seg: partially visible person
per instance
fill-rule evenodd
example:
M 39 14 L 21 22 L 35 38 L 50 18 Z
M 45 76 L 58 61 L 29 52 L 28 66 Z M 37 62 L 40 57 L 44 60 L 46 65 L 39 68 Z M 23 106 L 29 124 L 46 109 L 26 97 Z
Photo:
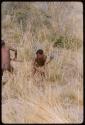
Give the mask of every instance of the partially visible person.
M 1 66 L 2 74 L 3 76 L 3 72 L 7 70 L 8 71 L 12 73 L 13 72 L 13 68 L 10 63 L 12 59 L 13 60 L 16 60 L 17 56 L 17 50 L 10 47 L 8 47 L 5 45 L 5 41 L 3 40 L 1 40 Z M 13 59 L 10 58 L 10 50 L 15 52 L 15 55 Z

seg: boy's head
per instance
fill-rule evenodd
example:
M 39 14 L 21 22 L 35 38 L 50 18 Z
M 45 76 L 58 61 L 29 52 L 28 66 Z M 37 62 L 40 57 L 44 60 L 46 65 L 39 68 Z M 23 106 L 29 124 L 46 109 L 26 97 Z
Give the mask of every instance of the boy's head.
M 38 58 L 42 58 L 44 53 L 42 49 L 38 49 L 40 50 L 37 50 L 36 54 Z

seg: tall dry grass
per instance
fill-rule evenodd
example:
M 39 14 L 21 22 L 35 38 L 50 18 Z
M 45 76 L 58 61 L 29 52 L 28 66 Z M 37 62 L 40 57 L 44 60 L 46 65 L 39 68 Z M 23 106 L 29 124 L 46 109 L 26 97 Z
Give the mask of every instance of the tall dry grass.
M 12 64 L 14 68 L 14 73 L 12 74 L 7 73 L 9 72 L 4 72 L 3 79 L 7 78 L 7 81 L 5 85 L 2 85 L 2 122 L 5 123 L 81 123 L 83 120 L 83 53 L 83 45 L 81 40 L 81 47 L 77 48 L 76 44 L 73 45 L 75 45 L 73 51 L 70 41 L 69 44 L 70 48 L 68 50 L 65 46 L 64 48 L 53 47 L 53 43 L 57 41 L 51 42 L 49 42 L 49 37 L 53 31 L 54 30 L 55 32 L 56 28 L 50 32 L 51 29 L 48 29 L 42 22 L 42 28 L 37 29 L 36 25 L 35 28 L 33 26 L 33 22 L 32 21 L 36 19 L 36 23 L 37 21 L 37 17 L 32 17 L 32 19 L 28 24 L 25 31 L 23 31 L 23 26 L 22 21 L 19 26 L 17 24 L 15 20 L 15 15 L 14 15 L 11 20 L 10 14 L 2 23 L 2 36 L 6 41 L 6 45 L 11 46 L 15 46 L 13 47 L 17 48 L 18 54 L 18 59 L 23 60 L 23 62 L 11 62 L 11 66 Z M 36 74 L 34 78 L 32 75 L 32 62 L 35 56 L 35 53 L 38 48 L 42 48 L 49 59 L 50 54 L 54 54 L 54 58 L 46 67 L 46 72 L 45 70 L 46 77 L 42 82 L 42 76 L 41 78 L 40 74 Z M 36 8 L 32 9 L 32 14 L 34 13 L 36 15 Z M 55 25 L 57 24 L 54 21 Z M 41 19 L 42 21 L 42 16 Z

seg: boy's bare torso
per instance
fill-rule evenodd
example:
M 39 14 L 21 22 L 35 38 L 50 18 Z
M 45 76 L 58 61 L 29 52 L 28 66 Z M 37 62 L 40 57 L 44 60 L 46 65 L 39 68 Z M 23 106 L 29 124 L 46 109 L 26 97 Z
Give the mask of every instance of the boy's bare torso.
M 37 67 L 41 67 L 45 65 L 46 59 L 48 57 L 44 56 L 42 56 L 44 57 L 40 59 L 36 58 L 35 57 L 34 65 Z

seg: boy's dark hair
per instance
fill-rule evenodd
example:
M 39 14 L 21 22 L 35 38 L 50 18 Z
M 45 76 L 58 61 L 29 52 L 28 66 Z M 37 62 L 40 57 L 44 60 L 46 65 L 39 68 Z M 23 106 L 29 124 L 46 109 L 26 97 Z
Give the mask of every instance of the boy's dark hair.
M 39 54 L 37 53 L 42 54 L 43 54 L 43 50 L 42 49 L 38 49 L 40 50 L 37 50 L 36 54 Z

